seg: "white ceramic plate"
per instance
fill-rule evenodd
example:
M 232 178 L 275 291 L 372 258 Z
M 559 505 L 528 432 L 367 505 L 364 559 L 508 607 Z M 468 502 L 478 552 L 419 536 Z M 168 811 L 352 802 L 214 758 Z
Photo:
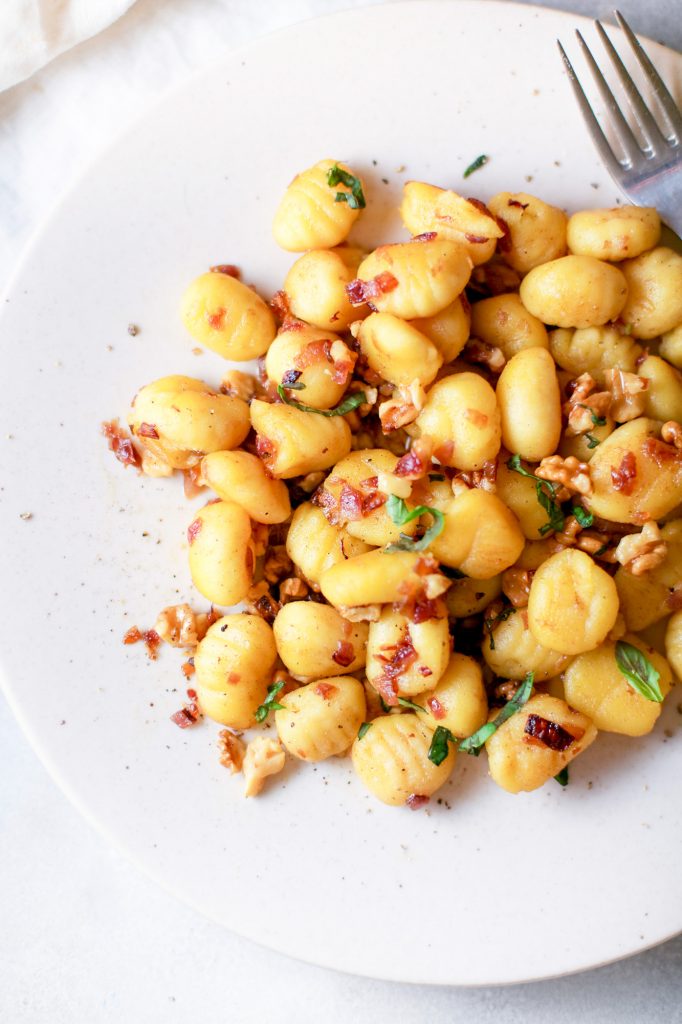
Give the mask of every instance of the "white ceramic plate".
M 289 769 L 259 800 L 243 800 L 240 782 L 218 765 L 213 724 L 181 732 L 168 720 L 183 698 L 179 655 L 166 648 L 156 664 L 120 640 L 130 625 L 150 626 L 161 606 L 192 595 L 183 533 L 193 514 L 178 483 L 139 478 L 116 463 L 99 434 L 101 420 L 123 413 L 139 384 L 174 371 L 218 380 L 224 365 L 214 354 L 194 355 L 177 313 L 185 283 L 211 264 L 235 261 L 266 295 L 278 287 L 292 258 L 276 250 L 269 227 L 280 193 L 296 171 L 327 155 L 347 160 L 365 176 L 370 206 L 360 233 L 365 241 L 389 238 L 399 230 L 394 211 L 405 177 L 424 178 L 486 198 L 499 189 L 528 189 L 567 208 L 614 203 L 616 193 L 596 159 L 562 76 L 554 42 L 581 20 L 534 7 L 466 2 L 423 2 L 371 8 L 312 22 L 260 40 L 172 94 L 109 151 L 59 206 L 33 245 L 7 297 L 2 322 L 4 388 L 0 420 L 0 521 L 3 551 L 0 655 L 8 698 L 43 759 L 81 810 L 157 880 L 233 930 L 292 955 L 343 970 L 398 980 L 461 984 L 517 982 L 586 968 L 654 944 L 682 929 L 679 893 L 681 743 L 665 737 L 679 720 L 672 697 L 654 734 L 640 742 L 605 736 L 574 766 L 568 790 L 552 784 L 531 795 L 509 797 L 487 780 L 485 759 L 462 758 L 440 801 L 417 813 L 384 807 L 366 794 L 344 760 Z M 463 184 L 462 169 L 481 152 L 492 156 L 488 166 Z M 681 67 L 673 53 L 652 47 L 663 72 Z M 136 338 L 126 334 L 129 321 L 141 325 Z

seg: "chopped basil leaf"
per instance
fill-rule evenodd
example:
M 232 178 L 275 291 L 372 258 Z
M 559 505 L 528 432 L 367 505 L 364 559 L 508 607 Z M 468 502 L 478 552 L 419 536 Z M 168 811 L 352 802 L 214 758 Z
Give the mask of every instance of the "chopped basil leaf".
M 606 425 L 606 419 L 597 415 L 588 405 L 579 402 L 579 407 L 586 409 L 590 413 L 592 421 L 592 426 L 602 426 Z
M 587 442 L 588 449 L 593 449 L 599 445 L 600 443 L 599 439 L 592 434 L 588 432 L 585 435 Z
M 335 196 L 335 202 L 346 202 L 351 209 L 358 209 L 365 208 L 366 204 L 360 179 L 345 171 L 335 164 L 327 173 L 327 182 L 330 187 L 334 187 L 340 183 L 344 185 L 351 190 L 350 193 L 346 192 L 337 192 Z
M 350 412 L 367 401 L 364 391 L 360 391 L 354 392 L 336 407 L 332 409 L 319 409 L 306 405 L 288 397 L 284 388 L 292 389 L 292 387 L 280 384 L 277 388 L 278 394 L 284 403 L 305 412 L 314 413 L 327 417 L 331 417 L 344 415 Z M 299 385 L 293 389 L 301 390 L 306 385 Z
M 284 710 L 284 705 L 276 702 L 276 698 L 284 686 L 284 681 L 280 681 L 272 684 L 268 687 L 268 694 L 265 700 L 256 710 L 254 714 L 255 720 L 260 723 L 264 721 L 271 710 Z
M 662 703 L 664 697 L 659 686 L 660 674 L 649 660 L 637 647 L 623 640 L 618 640 L 616 644 L 615 655 L 618 668 L 635 690 L 649 701 Z
M 551 531 L 561 532 L 564 528 L 565 518 L 560 504 L 555 498 L 560 485 L 541 479 L 526 469 L 521 464 L 521 456 L 515 453 L 506 463 L 507 467 L 521 475 L 536 481 L 536 494 L 538 502 L 548 515 L 548 522 L 540 528 L 539 532 L 542 536 Z
M 569 782 L 569 769 L 567 765 L 560 770 L 561 771 L 554 776 L 554 780 L 563 787 L 567 786 Z
M 485 724 L 478 730 L 459 744 L 459 749 L 469 754 L 478 756 L 484 744 L 497 730 L 500 726 L 519 710 L 528 701 L 533 687 L 534 673 L 529 671 L 520 684 L 514 696 L 499 712 L 494 720 Z
M 481 154 L 467 167 L 463 174 L 464 179 L 468 177 L 477 170 L 484 166 L 488 162 L 489 158 L 486 154 Z
M 389 713 L 391 709 L 390 708 L 390 707 L 386 702 L 383 697 L 380 696 L 380 701 L 382 709 L 385 713 Z
M 491 618 L 484 618 L 484 628 L 488 634 L 490 646 L 490 651 L 495 650 L 495 646 L 493 632 L 494 628 L 499 622 L 506 621 L 510 616 L 516 612 L 516 608 L 510 605 L 509 607 L 505 608 L 496 615 Z
M 450 730 L 442 726 L 438 726 L 435 731 L 428 751 L 428 758 L 434 765 L 438 766 L 445 760 L 448 755 L 448 746 L 449 742 L 455 742 Z
M 423 713 L 425 709 L 417 704 L 403 697 L 398 697 L 398 704 L 404 707 Z
M 598 550 L 594 552 L 594 557 L 598 557 L 604 554 L 608 549 L 608 544 L 603 544 Z
M 409 510 L 404 500 L 394 495 L 389 495 L 386 505 L 387 514 L 396 525 L 403 525 L 425 514 L 431 515 L 434 521 L 424 534 L 420 540 L 401 533 L 398 541 L 384 549 L 385 553 L 390 553 L 401 550 L 410 551 L 423 551 L 442 531 L 444 527 L 444 515 L 438 509 L 421 505 Z
M 594 517 L 592 513 L 586 510 L 581 505 L 575 505 L 572 509 L 574 517 L 582 528 L 589 528 L 594 523 Z
M 360 727 L 357 735 L 357 739 L 362 739 L 366 734 L 371 727 L 373 722 L 363 722 Z

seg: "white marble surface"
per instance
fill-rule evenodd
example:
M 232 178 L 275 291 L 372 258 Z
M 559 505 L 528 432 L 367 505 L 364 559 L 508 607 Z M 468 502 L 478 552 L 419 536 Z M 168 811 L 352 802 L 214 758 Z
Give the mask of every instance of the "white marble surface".
M 29 748 L 3 701 L 0 705 L 0 825 L 4 839 L 0 851 L 3 886 L 0 938 L 0 1020 L 18 1024 L 87 1024 L 222 1021 L 344 1024 L 351 1021 L 439 1022 L 567 1023 L 579 1015 L 590 1022 L 682 1022 L 679 996 L 682 938 L 628 961 L 573 978 L 504 989 L 456 990 L 394 985 L 346 976 L 300 964 L 250 944 L 198 916 L 145 878 L 102 841 L 67 802 Z M 364 5 L 364 0 L 141 0 L 112 28 L 57 59 L 33 78 L 0 96 L 0 283 L 9 277 L 24 244 L 57 197 L 117 132 L 167 88 L 219 56 L 224 47 L 239 45 L 260 33 L 315 14 Z M 622 0 L 620 7 L 638 30 L 677 48 L 682 48 L 679 0 Z M 610 6 L 591 0 L 552 4 L 601 17 Z

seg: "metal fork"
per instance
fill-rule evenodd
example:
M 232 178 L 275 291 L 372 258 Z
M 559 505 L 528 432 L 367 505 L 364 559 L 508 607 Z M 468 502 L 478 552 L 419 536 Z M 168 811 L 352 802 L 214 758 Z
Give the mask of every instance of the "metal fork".
M 614 11 L 617 21 L 630 45 L 660 108 L 660 124 L 651 112 L 600 22 L 594 23 L 628 101 L 634 122 L 644 141 L 644 146 L 638 141 L 580 32 L 575 32 L 606 109 L 605 120 L 620 145 L 622 156 L 616 155 L 596 117 L 561 42 L 556 40 L 581 111 L 593 141 L 609 172 L 626 196 L 635 204 L 656 207 L 664 221 L 678 233 L 682 235 L 682 114 L 640 43 L 621 14 Z

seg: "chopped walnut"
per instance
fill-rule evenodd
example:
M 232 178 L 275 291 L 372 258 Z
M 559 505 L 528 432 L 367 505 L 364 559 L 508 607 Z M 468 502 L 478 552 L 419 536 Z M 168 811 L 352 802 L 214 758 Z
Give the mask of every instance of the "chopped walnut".
M 351 622 L 376 622 L 380 618 L 381 612 L 381 604 L 370 604 L 362 606 L 351 606 L 339 605 L 336 609 L 342 617 Z
M 667 543 L 662 537 L 659 527 L 655 522 L 651 521 L 645 524 L 640 533 L 624 536 L 620 541 L 615 551 L 615 559 L 634 576 L 639 576 L 657 567 L 665 560 L 667 553 Z
M 612 537 L 605 533 L 593 530 L 584 530 L 574 515 L 566 517 L 563 531 L 557 532 L 554 539 L 561 545 L 565 547 L 574 546 L 593 556 L 610 563 L 615 562 L 615 557 Z
M 294 576 L 281 581 L 279 587 L 280 604 L 283 605 L 291 601 L 305 599 L 308 595 L 309 589 L 306 583 L 301 579 Z
M 541 479 L 560 484 L 570 493 L 578 493 L 582 495 L 588 495 L 592 493 L 592 483 L 588 464 L 580 461 L 574 456 L 563 458 L 558 455 L 554 455 L 543 458 L 536 471 L 536 476 Z
M 268 547 L 269 535 L 269 527 L 264 524 L 252 521 L 252 528 L 251 533 L 255 551 L 256 557 L 260 557 L 264 555 Z
M 486 366 L 493 374 L 500 374 L 506 365 L 506 358 L 502 350 L 498 347 L 472 337 L 467 343 L 462 353 L 462 359 L 468 362 Z
M 497 460 L 486 460 L 481 470 L 465 471 L 460 472 L 452 479 L 452 489 L 455 494 L 461 493 L 463 489 L 469 489 L 478 488 L 492 493 L 496 493 Z
M 235 369 L 230 369 L 224 375 L 222 379 L 220 388 L 221 392 L 227 395 L 237 397 L 248 403 L 254 396 L 257 388 L 257 380 L 251 375 Z
M 396 388 L 391 399 L 379 405 L 378 412 L 383 431 L 387 433 L 413 422 L 423 408 L 426 400 L 426 393 L 422 384 L 416 379 L 408 385 L 403 385 Z
M 141 469 L 144 474 L 155 478 L 159 478 L 172 476 L 174 471 L 172 466 L 158 453 L 144 446 L 141 448 Z
M 228 769 L 232 775 L 241 771 L 244 759 L 246 747 L 239 735 L 227 729 L 222 729 L 218 735 L 218 744 L 220 755 L 220 764 Z
M 661 427 L 661 437 L 664 442 L 672 445 L 678 450 L 682 450 L 682 427 L 677 421 L 668 421 Z
M 611 393 L 612 399 L 610 413 L 614 420 L 620 424 L 634 419 L 643 414 L 645 407 L 645 392 L 650 384 L 647 379 L 620 369 L 614 368 L 605 371 L 604 375 L 607 387 Z
M 502 575 L 502 591 L 515 608 L 527 607 L 528 603 L 530 587 L 533 575 L 532 571 L 512 567 L 504 571 Z
M 280 580 L 290 575 L 293 571 L 293 563 L 287 554 L 285 545 L 277 545 L 268 548 L 263 565 L 263 574 L 264 578 L 268 583 L 275 584 Z
M 562 408 L 568 420 L 567 435 L 576 436 L 593 430 L 597 420 L 604 419 L 609 412 L 612 399 L 610 391 L 597 391 L 597 383 L 589 373 L 584 373 L 572 382 L 571 395 Z
M 267 737 L 257 737 L 248 743 L 243 761 L 242 768 L 245 778 L 245 797 L 257 796 L 261 791 L 267 777 L 279 773 L 284 768 L 285 760 L 285 753 L 278 739 Z
M 196 615 L 188 604 L 179 604 L 164 608 L 158 616 L 154 628 L 159 637 L 171 646 L 184 648 L 196 646 L 199 640 L 197 629 Z
M 508 702 L 514 697 L 519 687 L 519 682 L 516 680 L 505 680 L 497 685 L 494 690 L 494 696 L 498 701 L 501 700 Z

